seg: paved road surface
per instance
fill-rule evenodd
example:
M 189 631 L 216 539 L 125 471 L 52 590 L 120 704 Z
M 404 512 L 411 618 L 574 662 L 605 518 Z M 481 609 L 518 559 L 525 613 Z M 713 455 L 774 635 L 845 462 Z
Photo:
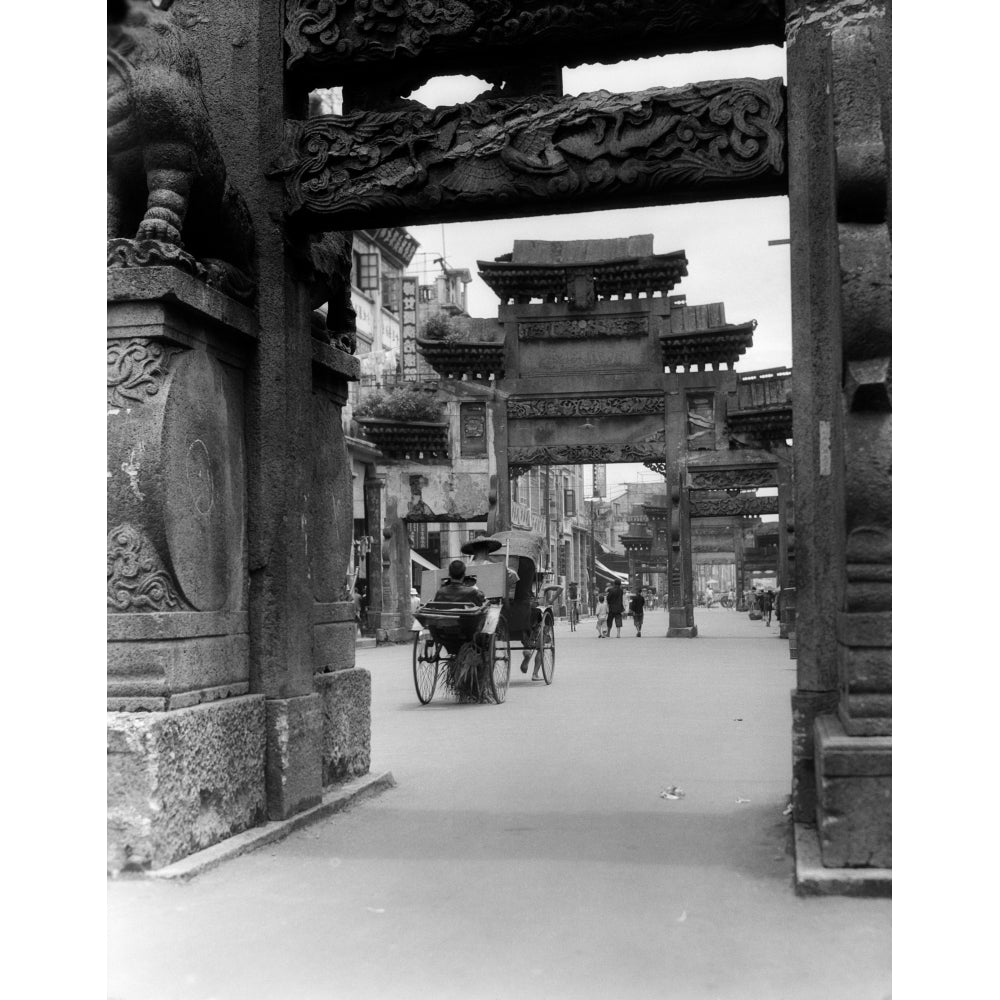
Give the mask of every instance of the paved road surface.
M 790 693 L 796 678 L 785 640 L 744 614 L 715 608 L 696 610 L 699 640 L 665 640 L 666 613 L 649 613 L 641 640 L 627 621 L 620 639 L 597 640 L 591 620 L 574 632 L 559 624 L 554 684 L 532 683 L 515 671 L 504 706 L 464 706 L 437 695 L 431 706 L 419 706 L 413 689 L 409 648 L 386 647 L 358 652 L 373 678 L 373 770 L 392 770 L 398 788 L 182 885 L 123 879 L 109 884 L 109 996 L 115 1000 L 313 1000 L 318 998 L 480 1000 L 621 998 L 687 1000 L 883 1000 L 890 994 L 890 903 L 886 900 L 795 897 L 784 812 L 790 785 Z M 675 801 L 660 797 L 669 785 L 686 793 Z

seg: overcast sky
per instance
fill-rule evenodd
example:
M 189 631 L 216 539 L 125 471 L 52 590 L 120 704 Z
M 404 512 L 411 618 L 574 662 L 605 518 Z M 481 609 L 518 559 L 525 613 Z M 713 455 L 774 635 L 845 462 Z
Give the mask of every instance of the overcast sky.
M 450 267 L 468 268 L 475 278 L 469 286 L 469 313 L 474 316 L 495 316 L 499 300 L 477 275 L 476 260 L 491 260 L 511 250 L 515 239 L 561 240 L 614 237 L 653 233 L 655 253 L 685 250 L 690 274 L 675 287 L 673 294 L 685 294 L 689 304 L 724 301 L 727 322 L 758 321 L 753 346 L 737 364 L 740 372 L 791 364 L 789 246 L 768 247 L 768 241 L 788 237 L 788 203 L 785 197 L 545 216 L 466 223 L 407 227 L 421 245 L 410 268 L 430 275 L 439 269 L 434 259 L 445 255 Z M 627 92 L 720 79 L 785 77 L 784 50 L 773 45 L 741 50 L 660 57 L 605 66 L 588 65 L 564 72 L 564 90 L 569 95 L 601 90 Z M 476 79 L 456 77 L 433 80 L 411 96 L 430 106 L 450 104 L 470 99 L 487 86 Z M 622 483 L 659 479 L 641 465 L 608 466 L 609 493 L 618 493 Z

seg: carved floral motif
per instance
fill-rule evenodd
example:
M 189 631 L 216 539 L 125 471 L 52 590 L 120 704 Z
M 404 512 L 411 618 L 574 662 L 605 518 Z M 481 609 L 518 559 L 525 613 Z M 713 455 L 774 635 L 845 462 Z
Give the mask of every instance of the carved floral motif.
M 676 197 L 735 197 L 781 191 L 786 187 L 784 157 L 784 103 L 781 80 L 741 79 L 615 95 L 603 91 L 578 97 L 489 100 L 433 109 L 418 106 L 399 111 L 354 113 L 286 123 L 285 148 L 272 173 L 284 177 L 288 209 L 320 229 L 348 229 L 357 224 L 369 226 L 391 216 L 396 223 L 456 216 L 496 215 L 498 201 L 509 215 L 518 207 L 653 193 Z
M 520 340 L 553 339 L 578 339 L 604 337 L 632 337 L 647 336 L 649 328 L 647 316 L 636 317 L 606 317 L 522 322 L 518 323 L 518 336 Z
M 116 612 L 167 611 L 180 609 L 180 601 L 173 582 L 152 544 L 142 531 L 127 523 L 116 526 L 108 532 L 107 549 L 108 607 Z
M 507 415 L 509 419 L 545 418 L 620 415 L 643 415 L 662 414 L 665 410 L 662 396 L 631 396 L 587 397 L 544 399 L 510 399 L 507 405 Z
M 139 403 L 157 394 L 168 372 L 170 361 L 179 351 L 156 341 L 144 338 L 133 338 L 126 340 L 114 340 L 107 343 L 107 403 L 109 408 L 119 408 L 127 406 L 130 402 Z

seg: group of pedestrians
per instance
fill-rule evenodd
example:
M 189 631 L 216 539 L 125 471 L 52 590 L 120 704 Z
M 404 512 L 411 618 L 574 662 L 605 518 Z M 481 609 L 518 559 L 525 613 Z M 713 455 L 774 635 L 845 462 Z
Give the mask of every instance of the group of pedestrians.
M 610 629 L 613 625 L 616 630 L 615 638 L 620 638 L 623 617 L 625 613 L 625 595 L 621 582 L 616 580 L 609 588 L 607 592 L 600 595 L 597 606 L 597 630 L 599 638 L 610 637 Z M 641 636 L 646 601 L 641 591 L 628 596 L 628 614 L 632 619 L 636 629 L 636 638 Z

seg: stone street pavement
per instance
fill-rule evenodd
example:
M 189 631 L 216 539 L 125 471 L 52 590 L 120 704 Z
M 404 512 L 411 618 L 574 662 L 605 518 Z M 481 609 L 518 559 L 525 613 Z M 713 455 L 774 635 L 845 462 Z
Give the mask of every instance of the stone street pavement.
M 399 785 L 377 797 L 183 883 L 124 878 L 109 883 L 109 997 L 113 1000 L 310 1000 L 324 998 L 515 1000 L 522 998 L 720 1000 L 885 1000 L 890 994 L 890 900 L 795 897 L 785 809 L 790 786 L 790 691 L 796 682 L 786 640 L 743 613 L 697 609 L 698 640 L 665 639 L 666 613 L 648 614 L 641 640 L 627 621 L 620 639 L 598 640 L 591 618 L 574 633 L 559 624 L 554 684 L 532 683 L 515 669 L 505 705 L 465 707 L 440 694 L 424 708 L 413 691 L 410 647 L 359 650 L 358 661 L 373 677 L 373 771 L 390 769 Z M 661 796 L 670 785 L 684 790 L 682 799 Z

